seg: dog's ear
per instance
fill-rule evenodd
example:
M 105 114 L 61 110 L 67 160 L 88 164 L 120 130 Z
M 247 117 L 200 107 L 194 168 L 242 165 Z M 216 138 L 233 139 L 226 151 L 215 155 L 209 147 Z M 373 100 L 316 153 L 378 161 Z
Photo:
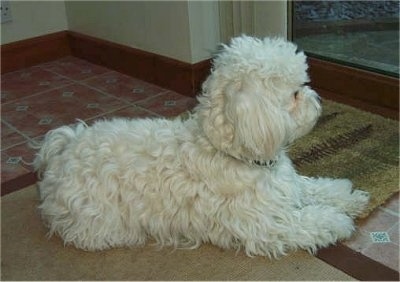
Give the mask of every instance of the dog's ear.
M 274 103 L 273 98 L 266 96 L 270 94 L 263 86 L 262 83 L 249 79 L 245 79 L 235 82 L 230 81 L 228 82 L 216 79 L 218 75 L 216 73 L 203 84 L 203 96 L 199 97 L 200 105 L 199 110 L 202 127 L 204 132 L 210 141 L 216 148 L 225 152 L 237 158 L 243 158 L 257 160 L 269 160 L 274 158 L 278 149 L 282 146 L 283 140 L 286 138 L 284 124 L 280 110 Z
M 224 84 L 226 83 L 223 79 L 219 79 L 218 73 L 213 75 L 209 76 L 202 86 L 202 95 L 197 97 L 199 104 L 197 107 L 197 111 L 199 115 L 200 123 L 204 132 L 211 144 L 219 150 L 227 152 L 228 149 L 232 146 L 233 136 L 233 125 L 227 118 L 225 114 L 226 98 L 224 91 Z
M 269 90 L 259 81 L 249 78 L 243 80 L 234 88 L 228 89 L 227 93 L 227 98 L 226 115 L 228 120 L 230 120 L 233 127 L 233 142 L 232 147 L 244 158 L 256 160 L 270 160 L 276 157 L 277 152 L 282 146 L 286 139 L 285 114 L 280 107 L 278 101 L 273 93 L 269 93 Z

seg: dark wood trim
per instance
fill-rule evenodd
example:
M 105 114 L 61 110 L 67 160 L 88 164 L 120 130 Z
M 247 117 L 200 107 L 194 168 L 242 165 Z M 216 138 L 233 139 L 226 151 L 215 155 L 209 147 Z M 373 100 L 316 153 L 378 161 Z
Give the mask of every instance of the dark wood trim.
M 194 64 L 183 62 L 156 54 L 93 37 L 75 32 L 70 31 L 68 34 L 72 55 L 126 74 L 158 85 L 185 95 L 193 97 L 197 95 L 201 83 L 208 74 L 211 60 L 207 60 Z
M 208 59 L 203 61 L 202 61 L 193 65 L 192 68 L 192 76 L 194 88 L 194 93 L 198 94 L 201 90 L 201 87 L 203 83 L 209 75 L 211 71 L 212 65 L 212 59 Z
M 339 95 L 335 93 L 323 89 L 313 88 L 322 98 L 326 99 L 351 106 L 359 109 L 365 111 L 380 115 L 384 117 L 389 118 L 395 120 L 399 120 L 399 111 L 397 110 L 372 104 L 372 103 L 349 97 L 343 95 Z
M 37 37 L 1 45 L 1 74 L 36 65 L 42 63 L 60 58 L 71 54 L 67 35 L 68 31 L 62 31 L 60 32 L 54 33 Z
M 396 271 L 373 260 L 341 244 L 320 250 L 317 252 L 317 257 L 334 267 L 361 281 L 399 281 L 399 272 Z
M 3 183 L 1 183 L 1 196 L 20 190 L 36 183 L 38 179 L 35 172 L 30 172 L 28 173 L 20 176 L 14 179 L 12 179 Z
M 314 58 L 308 58 L 309 66 L 309 72 L 311 80 L 311 86 L 315 88 L 323 90 L 353 99 L 355 99 L 377 106 L 399 111 L 399 79 L 393 77 L 387 76 L 342 65 Z
M 97 38 L 75 32 L 69 30 L 68 35 L 72 55 L 88 61 L 117 71 L 150 82 L 154 82 L 154 74 L 153 70 L 154 60 L 154 54 L 129 47 Z

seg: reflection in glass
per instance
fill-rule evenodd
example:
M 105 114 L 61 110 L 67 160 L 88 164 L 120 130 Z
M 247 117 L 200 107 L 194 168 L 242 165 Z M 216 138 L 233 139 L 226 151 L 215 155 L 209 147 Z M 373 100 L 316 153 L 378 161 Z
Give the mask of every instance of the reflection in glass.
M 302 49 L 312 56 L 318 57 L 394 76 L 399 76 L 399 1 L 294 1 L 292 6 L 293 40 Z

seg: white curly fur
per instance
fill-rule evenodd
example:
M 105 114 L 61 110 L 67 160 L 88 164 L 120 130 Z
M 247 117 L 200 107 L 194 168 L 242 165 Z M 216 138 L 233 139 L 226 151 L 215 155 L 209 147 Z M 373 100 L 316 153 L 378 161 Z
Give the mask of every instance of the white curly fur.
M 49 235 L 57 233 L 65 242 L 87 250 L 101 250 L 113 247 L 141 245 L 151 236 L 162 246 L 194 248 L 208 242 L 224 248 L 243 249 L 247 254 L 277 257 L 299 248 L 314 252 L 339 240 L 350 237 L 354 229 L 353 218 L 363 211 L 368 201 L 368 193 L 352 189 L 351 181 L 303 177 L 297 174 L 284 150 L 294 140 L 309 132 L 315 124 L 321 109 L 318 95 L 303 83 L 308 82 L 306 58 L 302 52 L 296 52 L 296 45 L 279 38 L 262 40 L 246 36 L 233 38 L 214 59 L 212 73 L 204 83 L 202 93 L 198 98 L 199 103 L 188 120 L 146 119 L 116 119 L 96 122 L 92 127 L 80 122 L 73 127 L 63 126 L 48 133 L 35 160 L 35 168 L 43 175 L 39 185 L 42 203 L 39 208 L 43 219 L 50 229 Z M 274 165 L 262 166 L 255 163 L 274 160 Z

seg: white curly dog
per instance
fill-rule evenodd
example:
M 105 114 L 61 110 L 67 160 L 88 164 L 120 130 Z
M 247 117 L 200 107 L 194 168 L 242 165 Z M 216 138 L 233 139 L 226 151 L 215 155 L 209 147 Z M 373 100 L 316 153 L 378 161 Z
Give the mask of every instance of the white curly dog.
M 352 183 L 345 179 L 311 178 L 298 175 L 284 150 L 291 142 L 309 132 L 314 126 L 321 112 L 320 97 L 305 84 L 308 80 L 306 58 L 303 52 L 297 52 L 294 44 L 278 38 L 259 39 L 243 35 L 233 39 L 214 58 L 212 71 L 203 85 L 197 105 L 188 120 L 155 118 L 151 119 L 115 119 L 98 121 L 90 127 L 81 122 L 74 126 L 64 126 L 48 132 L 33 164 L 41 177 L 38 184 L 41 196 L 40 212 L 52 235 L 56 233 L 63 238 L 64 242 L 86 250 L 102 250 L 114 247 L 143 245 L 148 238 L 154 238 L 159 245 L 180 248 L 196 248 L 202 243 L 210 243 L 225 249 L 243 249 L 248 256 L 256 255 L 276 257 L 298 249 L 304 249 L 310 252 L 350 237 L 355 228 L 353 219 L 365 209 L 369 199 L 368 193 L 352 189 Z

